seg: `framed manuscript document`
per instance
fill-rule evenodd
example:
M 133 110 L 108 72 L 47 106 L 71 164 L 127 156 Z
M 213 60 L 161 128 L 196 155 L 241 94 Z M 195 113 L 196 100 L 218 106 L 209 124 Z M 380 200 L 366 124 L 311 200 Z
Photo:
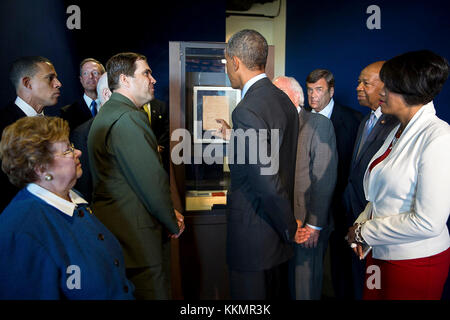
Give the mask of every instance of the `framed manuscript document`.
M 225 121 L 231 126 L 231 116 L 232 112 L 240 100 L 240 90 L 237 90 L 230 87 L 219 87 L 195 86 L 193 96 L 193 110 L 194 114 L 193 119 L 194 143 L 225 143 L 229 142 L 219 138 L 214 138 L 213 133 L 220 128 L 220 124 L 215 120 L 222 119 Z

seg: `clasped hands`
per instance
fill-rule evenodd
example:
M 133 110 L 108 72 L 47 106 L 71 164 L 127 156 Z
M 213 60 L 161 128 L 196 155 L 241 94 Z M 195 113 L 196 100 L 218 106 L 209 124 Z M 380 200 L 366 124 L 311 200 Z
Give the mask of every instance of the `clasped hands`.
M 356 236 L 356 230 L 358 227 L 358 225 L 356 224 L 351 227 L 350 227 L 348 232 L 345 238 L 353 251 L 360 259 L 363 257 L 363 249 L 362 244 L 357 242 L 355 238 Z
M 178 227 L 179 225 L 179 230 L 180 230 L 178 234 L 172 234 L 171 233 L 170 238 L 176 239 L 180 238 L 179 237 L 183 232 L 185 230 L 184 217 L 182 214 L 175 209 L 174 210 L 177 219 Z
M 301 220 L 296 220 L 297 222 L 297 230 L 295 236 L 295 242 L 303 247 L 308 248 L 315 248 L 317 245 L 320 234 L 320 230 L 316 230 L 306 225 L 303 228 L 302 225 L 303 224 Z

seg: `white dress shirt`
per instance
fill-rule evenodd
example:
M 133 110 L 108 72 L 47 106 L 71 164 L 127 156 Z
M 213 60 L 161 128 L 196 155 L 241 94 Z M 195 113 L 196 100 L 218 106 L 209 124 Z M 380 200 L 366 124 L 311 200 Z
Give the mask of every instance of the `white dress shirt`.
M 450 245 L 450 238 L 446 224 L 450 210 L 450 171 L 448 167 L 450 162 L 450 127 L 447 123 L 436 116 L 433 101 L 422 107 L 409 122 L 388 156 L 370 171 L 366 170 L 363 184 L 366 198 L 369 202 L 365 209 L 355 222 L 365 222 L 361 229 L 361 234 L 365 241 L 373 247 L 373 257 L 377 259 L 390 260 L 401 260 L 428 257 L 445 251 Z M 372 158 L 371 163 L 385 152 L 393 140 L 400 125 L 397 125 L 391 132 L 378 152 Z M 369 220 L 372 213 L 374 218 Z
M 39 114 L 37 113 L 35 109 L 18 96 L 16 97 L 15 103 L 26 115 L 27 116 L 35 116 L 39 115 L 42 116 L 44 115 L 43 111 Z
M 246 93 L 251 86 L 259 80 L 267 77 L 268 76 L 264 73 L 262 73 L 252 78 L 246 82 L 242 90 L 241 98 L 243 99 Z
M 73 217 L 73 213 L 78 204 L 88 203 L 88 202 L 71 190 L 69 192 L 69 196 L 72 201 L 70 202 L 58 196 L 44 188 L 34 183 L 27 184 L 27 190 L 34 195 L 54 207 L 66 214 Z
M 328 103 L 326 107 L 319 112 L 317 112 L 313 109 L 310 111 L 313 113 L 318 113 L 330 119 L 333 111 L 334 105 L 334 101 L 332 97 L 329 103 Z
M 92 99 L 88 96 L 85 94 L 83 96 L 84 100 L 86 103 L 90 111 L 91 102 L 92 104 L 93 99 Z M 97 112 L 99 111 L 100 107 L 100 101 L 101 100 L 97 99 L 94 101 L 96 102 L 96 106 Z
M 381 106 L 380 106 L 374 111 L 370 111 L 375 114 L 376 120 L 374 125 L 375 127 L 375 125 L 382 115 Z

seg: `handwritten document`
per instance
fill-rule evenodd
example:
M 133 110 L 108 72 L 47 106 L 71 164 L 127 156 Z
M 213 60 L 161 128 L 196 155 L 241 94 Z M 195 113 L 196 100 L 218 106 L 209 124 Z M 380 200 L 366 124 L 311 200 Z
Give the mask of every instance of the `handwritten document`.
M 220 124 L 216 122 L 216 119 L 224 119 L 228 123 L 230 123 L 229 114 L 229 102 L 227 96 L 203 96 L 203 130 L 216 130 L 220 128 Z

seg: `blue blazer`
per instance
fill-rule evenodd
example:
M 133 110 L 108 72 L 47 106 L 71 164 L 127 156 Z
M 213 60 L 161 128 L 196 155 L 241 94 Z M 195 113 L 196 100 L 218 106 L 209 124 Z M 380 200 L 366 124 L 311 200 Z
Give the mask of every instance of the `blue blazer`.
M 72 218 L 30 193 L 26 188 L 21 190 L 6 208 L 0 216 L 0 299 L 133 299 L 134 285 L 126 278 L 124 261 L 120 245 L 114 236 L 100 223 L 86 206 L 81 204 L 75 209 Z

